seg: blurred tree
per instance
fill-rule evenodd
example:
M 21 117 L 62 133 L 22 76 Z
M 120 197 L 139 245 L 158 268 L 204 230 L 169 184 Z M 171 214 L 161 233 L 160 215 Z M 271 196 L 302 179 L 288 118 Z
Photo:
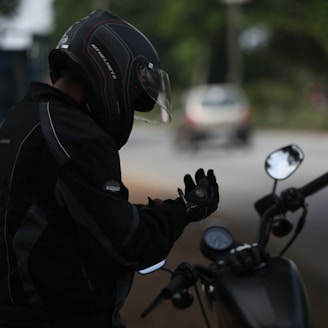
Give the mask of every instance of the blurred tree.
M 271 31 L 271 39 L 266 50 L 253 56 L 258 62 L 260 54 L 265 59 L 268 64 L 265 70 L 265 74 L 276 75 L 280 73 L 286 77 L 290 74 L 294 74 L 296 69 L 304 67 L 318 75 L 326 72 L 328 67 L 328 40 L 326 34 L 328 27 L 327 14 L 328 16 L 328 2 L 324 0 L 312 0 L 311 2 L 303 0 L 275 1 L 263 0 L 255 0 L 245 7 L 245 26 L 251 26 L 255 24 L 265 24 Z M 277 69 L 277 65 L 284 68 L 284 73 L 282 69 Z M 271 72 L 268 72 L 268 67 L 271 67 Z
M 55 46 L 68 27 L 75 21 L 87 15 L 92 9 L 91 0 L 79 0 L 78 6 L 75 1 L 59 0 L 54 0 L 53 6 L 54 10 L 54 16 L 55 14 L 54 20 L 55 26 L 52 37 L 52 46 Z
M 161 56 L 163 68 L 171 73 L 171 78 L 174 85 L 184 87 L 192 82 L 206 82 L 211 69 L 210 65 L 213 45 L 216 41 L 224 24 L 225 12 L 217 10 L 217 0 L 181 0 L 177 1 L 163 0 L 159 1 L 137 0 L 107 0 L 107 7 L 137 27 L 146 34 L 154 44 Z M 55 22 L 54 43 L 58 40 L 67 27 L 75 20 L 86 15 L 94 8 L 95 1 L 89 0 L 80 0 L 78 8 L 71 2 L 63 0 L 55 0 L 54 5 L 56 15 Z
M 224 82 L 227 74 L 226 70 L 227 64 L 226 46 L 227 6 L 220 0 L 181 0 L 177 1 L 163 0 L 105 0 L 101 1 L 108 8 L 136 26 L 148 36 L 154 44 L 160 54 L 163 68 L 169 72 L 174 89 L 182 89 L 192 83 L 211 82 Z M 325 34 L 328 29 L 328 2 L 324 0 L 252 0 L 242 6 L 243 12 L 242 30 L 246 31 L 255 26 L 264 26 L 269 33 L 267 42 L 261 47 L 243 54 L 244 66 L 244 83 L 252 83 L 265 79 L 272 79 L 284 81 L 290 84 L 300 85 L 303 79 L 325 80 L 328 69 L 328 39 Z M 86 0 L 80 0 L 78 7 L 73 2 L 65 0 L 55 0 L 56 18 L 55 37 L 56 41 L 72 22 L 90 12 L 98 1 Z
M 0 15 L 9 16 L 13 14 L 17 9 L 21 1 L 22 0 L 0 0 Z
M 141 29 L 152 41 L 160 54 L 163 68 L 170 73 L 171 81 L 174 88 L 184 88 L 192 83 L 202 83 L 207 82 L 211 73 L 212 67 L 211 63 L 217 64 L 217 58 L 213 58 L 214 47 L 219 43 L 218 39 L 225 24 L 225 12 L 218 9 L 218 5 L 216 0 L 182 0 L 176 1 L 164 0 L 150 1 L 142 0 L 138 1 L 128 0 L 123 0 L 119 1 L 111 0 L 111 9 L 115 11 L 124 17 L 133 24 Z

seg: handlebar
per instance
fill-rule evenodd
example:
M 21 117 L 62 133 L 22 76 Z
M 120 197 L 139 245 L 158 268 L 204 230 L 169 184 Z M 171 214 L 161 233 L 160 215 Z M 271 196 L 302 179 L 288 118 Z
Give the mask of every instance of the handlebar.
M 265 246 L 268 240 L 269 226 L 270 219 L 275 216 L 281 214 L 285 214 L 288 210 L 293 212 L 301 208 L 305 208 L 304 202 L 305 198 L 315 193 L 324 187 L 328 186 L 328 171 L 326 173 L 306 184 L 302 187 L 298 188 L 287 188 L 281 192 L 280 196 L 273 194 L 266 196 L 258 201 L 255 206 L 260 214 L 261 216 L 261 221 L 259 233 L 258 242 L 260 245 Z
M 141 317 L 145 317 L 154 309 L 164 301 L 164 300 L 172 298 L 174 294 L 184 289 L 187 289 L 195 284 L 200 278 L 210 282 L 214 276 L 215 272 L 216 271 L 212 272 L 209 268 L 194 264 L 185 262 L 179 265 L 175 270 L 172 275 L 171 280 L 161 291 L 151 304 L 142 312 Z
M 289 188 L 282 191 L 280 196 L 276 200 L 276 208 L 277 212 L 283 214 L 289 211 L 295 211 L 305 206 L 304 205 L 305 198 L 315 193 L 328 185 L 328 171 L 326 173 L 306 184 L 302 187 L 298 188 Z
M 159 305 L 165 300 L 171 298 L 178 290 L 185 289 L 195 284 L 199 278 L 199 273 L 197 269 L 197 266 L 190 263 L 181 263 L 175 270 L 169 283 L 166 287 L 164 287 L 160 293 L 149 306 L 142 312 L 141 317 L 145 317 L 155 308 Z
M 287 188 L 281 192 L 280 196 L 274 193 L 267 195 L 260 199 L 254 204 L 257 211 L 262 219 L 268 216 L 271 217 L 275 215 L 284 214 L 288 211 L 295 211 L 304 206 L 304 201 L 306 197 L 310 196 L 328 185 L 328 171 L 326 173 L 299 188 Z
M 172 278 L 168 285 L 162 289 L 161 293 L 164 298 L 166 299 L 171 298 L 173 294 L 182 289 L 183 289 L 187 288 L 191 286 L 198 280 L 199 276 L 199 274 L 196 266 L 190 263 L 182 263 L 177 267 L 172 276 Z
M 315 193 L 328 185 L 328 172 L 324 174 L 317 178 L 300 188 L 299 189 L 300 193 L 304 196 L 302 197 L 307 197 Z

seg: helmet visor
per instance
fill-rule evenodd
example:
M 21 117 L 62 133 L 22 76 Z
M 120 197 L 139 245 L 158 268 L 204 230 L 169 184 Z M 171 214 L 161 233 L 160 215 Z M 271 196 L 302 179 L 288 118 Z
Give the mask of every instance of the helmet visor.
M 151 99 L 154 103 L 153 109 L 149 108 L 149 110 L 140 112 L 134 115 L 135 119 L 150 123 L 169 123 L 171 120 L 171 92 L 169 79 L 168 74 L 164 71 L 160 69 L 155 67 L 152 63 L 140 63 L 137 67 L 137 75 L 139 82 L 146 93 Z

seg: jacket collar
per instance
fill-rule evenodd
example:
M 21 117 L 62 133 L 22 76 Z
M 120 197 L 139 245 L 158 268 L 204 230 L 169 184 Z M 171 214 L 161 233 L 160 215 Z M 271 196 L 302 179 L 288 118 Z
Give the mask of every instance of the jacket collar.
M 39 82 L 32 82 L 29 87 L 28 91 L 25 96 L 23 100 L 26 101 L 38 102 L 45 101 L 51 101 L 63 103 L 67 104 L 69 106 L 80 108 L 85 111 L 85 107 L 72 98 L 67 94 L 56 88 L 55 88 L 48 84 Z

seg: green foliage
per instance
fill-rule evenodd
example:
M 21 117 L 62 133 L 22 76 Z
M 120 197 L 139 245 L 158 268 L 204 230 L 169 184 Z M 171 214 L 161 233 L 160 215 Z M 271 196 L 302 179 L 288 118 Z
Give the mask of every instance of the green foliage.
M 89 0 L 79 0 L 78 5 L 75 1 L 65 0 L 55 0 L 53 5 L 55 14 L 55 28 L 52 37 L 52 47 L 54 47 L 62 36 L 69 26 L 77 20 L 85 16 L 92 10 L 91 1 Z
M 321 130 L 328 129 L 328 90 L 318 90 L 319 94 L 315 97 L 320 97 L 320 101 L 315 100 L 313 94 L 313 90 L 318 86 L 305 84 L 301 87 L 294 87 L 287 83 L 282 83 L 281 81 L 267 80 L 263 80 L 247 86 L 247 92 L 253 106 L 254 122 L 255 126 L 282 128 L 280 127 L 302 129 L 319 129 Z
M 241 7 L 243 12 L 241 26 L 242 30 L 255 26 L 264 26 L 271 32 L 267 45 L 249 53 L 243 53 L 243 86 L 251 91 L 253 105 L 259 122 L 270 121 L 274 124 L 287 124 L 287 122 L 297 122 L 291 117 L 299 114 L 305 125 L 311 126 L 310 121 L 316 117 L 305 95 L 310 84 L 320 84 L 324 89 L 328 84 L 327 80 L 328 64 L 328 0 L 252 0 Z M 149 37 L 160 54 L 162 67 L 169 72 L 174 92 L 178 94 L 190 84 L 199 81 L 218 83 L 225 81 L 227 74 L 227 7 L 221 0 L 137 0 L 80 0 L 77 6 L 75 1 L 55 0 L 56 18 L 55 41 L 59 38 L 69 25 L 77 19 L 86 15 L 101 2 L 104 7 L 111 10 L 137 27 Z M 319 121 L 326 127 L 324 116 Z M 291 119 L 283 119 L 289 115 Z
M 22 0 L 0 0 L 0 15 L 7 16 L 9 16 L 15 13 L 21 1 Z

